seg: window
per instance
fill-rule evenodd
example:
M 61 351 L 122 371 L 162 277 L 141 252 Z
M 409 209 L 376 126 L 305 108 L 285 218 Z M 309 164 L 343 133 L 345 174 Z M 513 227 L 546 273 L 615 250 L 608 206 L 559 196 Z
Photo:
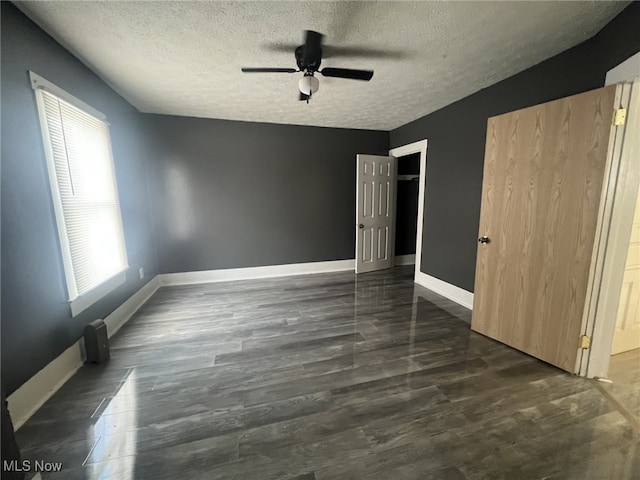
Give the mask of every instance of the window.
M 111 149 L 109 127 L 104 115 L 35 74 L 31 72 L 31 82 L 35 91 L 45 150 L 71 311 L 74 316 L 126 281 L 127 259 Z

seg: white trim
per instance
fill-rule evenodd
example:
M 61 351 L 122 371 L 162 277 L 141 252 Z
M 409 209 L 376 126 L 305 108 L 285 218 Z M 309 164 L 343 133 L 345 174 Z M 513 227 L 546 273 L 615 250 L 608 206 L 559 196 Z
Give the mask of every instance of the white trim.
M 84 342 L 81 338 L 32 377 L 8 397 L 8 404 L 15 430 L 17 430 L 52 396 L 59 390 L 66 381 L 74 375 L 84 362 Z M 119 307 L 104 319 L 109 337 L 116 333 L 155 292 L 160 286 L 160 277 L 156 276 L 141 288 Z
M 636 161 L 640 154 L 640 103 L 640 79 L 632 83 L 622 83 L 617 90 L 623 94 L 618 105 L 627 106 L 628 111 L 627 122 L 623 129 L 618 127 L 611 157 L 608 161 L 612 172 L 605 180 L 601 202 L 603 209 L 599 216 L 598 222 L 600 234 L 598 244 L 594 251 L 592 288 L 587 296 L 588 315 L 583 333 L 592 337 L 591 346 L 588 355 L 584 355 L 578 365 L 580 374 L 589 377 L 607 377 L 626 260 L 640 181 L 640 164 Z
M 47 167 L 52 200 L 60 245 L 71 314 L 74 317 L 126 282 L 126 271 L 128 267 L 128 262 L 121 213 L 109 127 L 105 115 L 35 73 L 30 71 L 31 84 L 34 89 Z M 122 269 L 90 290 L 77 295 L 78 291 L 64 212 L 54 155 L 51 144 L 49 127 L 46 117 L 46 110 L 42 91 L 51 93 L 61 100 L 81 110 L 85 113 L 96 118 L 105 124 L 109 150 L 110 166 L 113 178 L 113 187 L 119 219 L 119 236 L 120 248 L 124 255 Z
M 427 147 L 428 141 L 426 139 L 409 144 L 388 150 L 390 156 L 398 157 L 420 152 L 419 190 L 418 197 L 417 232 L 416 237 L 415 271 L 414 278 L 416 282 L 418 277 L 421 272 L 422 254 L 422 246 L 424 219 L 424 205 L 426 181 L 427 155 Z
M 8 408 L 10 412 L 15 430 L 19 429 L 54 393 L 58 391 L 67 380 L 72 377 L 83 364 L 82 345 L 83 341 L 79 340 L 43 368 L 8 397 Z
M 77 290 L 71 257 L 70 248 L 62 203 L 59 192 L 59 186 L 55 164 L 54 156 L 51 145 L 49 141 L 50 135 L 46 118 L 44 101 L 43 96 L 36 92 L 35 99 L 36 97 L 37 108 L 41 129 L 43 144 L 46 160 L 52 202 L 54 209 L 57 230 L 64 270 L 68 298 L 70 298 Z
M 355 259 L 345 260 L 303 263 L 227 269 L 174 273 L 162 274 L 160 277 L 161 285 L 180 285 L 221 282 L 235 280 L 243 280 L 267 278 L 284 276 L 308 274 L 347 271 L 351 271 L 355 269 Z
M 42 90 L 49 93 L 82 110 L 83 110 L 108 124 L 106 116 L 103 113 L 74 96 L 35 73 L 29 70 L 29 72 L 32 88 L 35 90 Z
M 161 279 L 159 275 L 156 275 L 108 316 L 104 318 L 109 337 L 113 336 L 149 299 L 161 286 Z
M 607 72 L 605 80 L 605 86 L 621 82 L 630 81 L 636 78 L 640 77 L 640 51 Z
M 596 225 L 593 236 L 594 240 L 591 255 L 583 313 L 580 334 L 592 337 L 599 300 L 598 293 L 601 285 L 604 257 L 607 245 L 607 239 L 613 205 L 613 198 L 612 193 L 615 189 L 620 162 L 621 143 L 623 129 L 611 126 L 609 130 L 609 134 L 602 185 L 598 206 Z M 577 353 L 574 373 L 585 377 L 590 354 L 588 350 L 582 349 L 576 344 Z M 622 89 L 617 86 L 614 99 L 614 108 L 621 104 L 622 98 Z
M 419 272 L 416 275 L 415 282 L 424 287 L 465 307 L 471 310 L 473 306 L 473 293 L 429 275 Z
M 415 254 L 409 254 L 405 255 L 396 255 L 394 261 L 394 265 L 396 266 L 409 265 L 413 265 L 415 264 L 416 256 Z
M 118 287 L 122 285 L 126 282 L 126 269 L 125 269 L 87 292 L 69 301 L 72 317 L 76 316 L 107 295 Z
M 390 231 L 391 231 L 389 244 L 387 248 L 391 259 L 390 266 L 392 268 L 396 266 L 395 262 L 396 258 L 395 254 L 396 246 L 396 237 L 397 233 L 396 229 L 397 217 L 397 200 L 398 182 L 397 178 L 398 166 L 397 158 L 390 156 L 392 160 L 393 171 L 392 175 L 393 177 L 388 188 L 393 189 L 393 193 L 391 194 L 392 210 L 392 219 L 390 227 Z M 357 261 L 356 263 L 356 269 L 358 268 Z

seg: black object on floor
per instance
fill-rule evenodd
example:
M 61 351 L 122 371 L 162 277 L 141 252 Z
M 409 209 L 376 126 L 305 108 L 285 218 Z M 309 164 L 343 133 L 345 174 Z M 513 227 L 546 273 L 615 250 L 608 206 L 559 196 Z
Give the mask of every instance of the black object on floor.
M 99 319 L 85 326 L 84 331 L 85 346 L 87 358 L 87 363 L 103 363 L 109 360 L 110 354 L 107 331 L 107 328 L 103 320 Z

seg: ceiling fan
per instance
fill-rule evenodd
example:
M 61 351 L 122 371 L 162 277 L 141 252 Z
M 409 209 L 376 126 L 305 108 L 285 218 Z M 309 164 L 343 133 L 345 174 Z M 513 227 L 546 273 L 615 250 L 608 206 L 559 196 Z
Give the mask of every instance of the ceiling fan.
M 299 80 L 299 88 L 300 92 L 299 99 L 308 103 L 311 97 L 319 88 L 319 80 L 313 75 L 318 72 L 323 76 L 367 81 L 371 80 L 374 72 L 370 70 L 362 70 L 339 68 L 324 68 L 319 70 L 322 58 L 322 43 L 323 35 L 315 31 L 307 30 L 305 33 L 305 43 L 295 48 L 295 57 L 298 69 L 292 68 L 241 68 L 242 72 L 247 73 L 291 73 L 304 72 L 304 76 Z

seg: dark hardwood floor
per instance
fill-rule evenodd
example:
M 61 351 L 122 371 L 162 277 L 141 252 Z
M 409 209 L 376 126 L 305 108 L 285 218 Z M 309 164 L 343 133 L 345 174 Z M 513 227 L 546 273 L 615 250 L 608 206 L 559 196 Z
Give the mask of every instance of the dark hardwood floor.
M 630 422 L 636 426 L 636 429 L 640 431 L 640 349 L 636 349 L 612 356 L 609 371 L 608 377 L 613 383 L 603 383 L 599 384 L 600 388 L 611 397 L 612 401 L 618 404 L 620 409 L 627 417 Z
M 469 330 L 469 311 L 413 284 L 412 266 L 363 275 L 341 273 L 163 288 L 111 339 L 112 359 L 106 366 L 85 366 L 18 431 L 18 440 L 27 459 L 63 462 L 63 471 L 42 478 L 81 479 L 279 479 L 294 480 L 361 479 L 495 479 L 640 479 L 640 433 L 593 381 L 574 377 Z

